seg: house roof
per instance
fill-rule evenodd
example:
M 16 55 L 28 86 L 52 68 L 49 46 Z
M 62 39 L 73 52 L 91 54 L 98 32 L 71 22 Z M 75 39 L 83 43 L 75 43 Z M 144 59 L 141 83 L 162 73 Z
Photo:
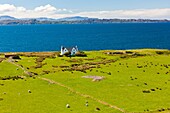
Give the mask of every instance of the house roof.
M 64 50 L 65 48 L 70 52 L 71 52 L 73 48 L 77 49 L 76 48 L 78 47 L 63 47 L 62 49 Z

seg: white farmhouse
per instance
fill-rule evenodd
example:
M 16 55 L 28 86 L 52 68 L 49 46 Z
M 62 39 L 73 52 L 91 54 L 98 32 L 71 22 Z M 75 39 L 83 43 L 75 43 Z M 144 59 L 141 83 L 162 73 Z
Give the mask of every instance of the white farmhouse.
M 78 47 L 77 46 L 70 48 L 68 48 L 61 46 L 61 54 L 59 55 L 64 55 L 65 53 L 70 52 L 72 54 L 70 55 L 75 55 L 78 51 Z

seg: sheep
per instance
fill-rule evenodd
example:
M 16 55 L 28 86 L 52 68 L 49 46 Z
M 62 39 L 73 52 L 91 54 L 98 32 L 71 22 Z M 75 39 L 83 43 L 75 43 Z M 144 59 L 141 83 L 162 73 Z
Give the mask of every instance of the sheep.
M 87 103 L 84 105 L 88 107 L 88 103 Z
M 31 90 L 28 90 L 28 93 L 31 93 Z
M 66 108 L 70 108 L 70 105 L 68 104 L 66 104 Z
M 87 100 L 85 106 L 89 107 L 88 106 L 88 102 Z

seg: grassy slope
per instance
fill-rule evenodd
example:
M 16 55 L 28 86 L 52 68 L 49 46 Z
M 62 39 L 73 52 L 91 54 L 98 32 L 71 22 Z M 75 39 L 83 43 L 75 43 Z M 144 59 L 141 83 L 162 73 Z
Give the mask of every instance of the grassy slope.
M 101 69 L 97 69 L 98 71 L 97 73 L 95 70 L 92 72 L 87 72 L 87 74 L 76 72 L 72 74 L 68 72 L 63 72 L 56 74 L 50 74 L 45 77 L 47 77 L 57 81 L 59 81 L 77 90 L 86 94 L 92 95 L 95 97 L 99 98 L 112 104 L 114 104 L 128 111 L 143 111 L 148 109 L 151 110 L 155 110 L 161 108 L 166 108 L 170 106 L 168 95 L 170 94 L 169 91 L 170 87 L 169 82 L 169 73 L 167 76 L 165 73 L 170 70 L 166 69 L 160 70 L 161 66 L 155 67 L 156 66 L 151 66 L 151 68 L 139 69 L 136 67 L 138 62 L 139 65 L 144 65 L 145 60 L 146 61 L 150 61 L 154 62 L 154 64 L 160 63 L 161 64 L 167 64 L 168 62 L 169 56 L 158 56 L 154 58 L 153 57 L 139 58 L 132 59 L 120 61 L 117 62 L 108 67 L 103 66 L 103 68 Z M 95 75 L 104 76 L 107 78 L 106 79 L 100 82 L 91 82 L 93 81 L 86 79 L 80 77 L 84 75 Z M 148 94 L 143 93 L 142 91 L 148 89 L 152 89 L 152 88 L 156 89 L 156 87 L 163 89 L 161 90 L 157 90 Z M 113 73 L 111 74 L 113 75 L 104 74 L 99 71 L 109 72 Z M 124 64 L 128 64 L 129 68 Z M 161 72 L 158 76 L 157 72 Z M 134 81 L 133 79 L 132 81 L 130 77 L 133 77 Z M 144 85 L 144 83 L 146 83 L 149 85 Z M 124 65 L 119 65 L 119 63 L 123 64 Z M 134 79 L 135 78 L 137 78 L 137 80 Z M 145 72 L 142 71 L 145 70 Z M 164 83 L 167 82 L 167 84 Z
M 0 81 L 1 85 L 3 82 L 4 86 L 1 86 L 0 95 L 4 100 L 0 102 L 0 109 L 1 113 L 24 113 L 22 112 L 29 113 L 67 113 L 71 112 L 78 113 L 87 112 L 89 113 L 96 112 L 95 109 L 97 107 L 101 108 L 103 113 L 114 112 L 115 112 L 115 110 L 102 105 L 94 101 L 86 99 L 74 94 L 66 89 L 53 84 L 48 84 L 50 83 L 37 79 L 27 79 L 27 81 L 22 80 L 14 81 Z M 67 103 L 69 103 L 71 107 L 72 108 L 68 109 L 65 107 Z M 85 106 L 86 100 L 88 100 L 89 104 L 89 108 Z M 31 90 L 31 93 L 28 93 L 28 90 Z M 6 94 L 2 93 L 6 92 Z
M 8 76 L 12 77 L 14 76 L 21 75 L 19 76 L 23 75 L 23 71 L 16 66 L 10 63 L 6 62 L 2 62 L 1 64 L 0 62 L 0 77 L 10 77 Z
M 162 65 L 170 65 L 169 55 L 156 55 L 153 50 L 140 50 L 140 53 L 147 54 L 149 53 L 153 55 L 126 59 L 121 59 L 119 55 L 110 56 L 106 55 L 101 52 L 86 52 L 88 55 L 88 59 L 94 59 L 92 60 L 87 60 L 87 58 L 71 58 L 76 60 L 76 62 L 69 62 L 70 58 L 60 57 L 62 58 L 47 58 L 42 62 L 47 64 L 40 68 L 36 69 L 31 66 L 36 66 L 35 59 L 37 57 L 20 57 L 23 59 L 17 63 L 22 65 L 26 68 L 29 67 L 28 71 L 35 72 L 39 74 L 39 76 L 51 79 L 66 85 L 71 88 L 84 94 L 90 95 L 96 98 L 117 106 L 129 112 L 143 112 L 148 110 L 151 111 L 155 111 L 162 108 L 166 108 L 170 107 L 169 88 L 170 90 L 170 79 L 169 75 L 170 69 Z M 0 98 L 3 98 L 4 100 L 0 102 L 0 111 L 7 112 L 21 112 L 25 111 L 29 113 L 30 112 L 60 112 L 64 113 L 70 112 L 70 110 L 75 113 L 82 112 L 86 113 L 92 112 L 96 112 L 94 109 L 97 107 L 101 108 L 102 112 L 110 113 L 113 112 L 117 113 L 119 112 L 108 107 L 98 103 L 90 99 L 82 97 L 63 88 L 54 84 L 50 84 L 44 81 L 37 79 L 29 79 L 26 81 L 22 80 L 14 81 L 0 81 L 1 84 L 5 84 L 4 86 L 0 86 L 1 90 L 0 91 Z M 103 60 L 102 58 L 119 60 L 116 62 L 104 65 L 100 64 L 101 68 L 95 68 L 91 71 L 87 69 L 86 73 L 74 71 L 67 71 L 63 72 L 60 67 L 56 68 L 52 66 L 62 66 L 60 65 L 69 66 L 72 64 L 77 63 L 83 64 L 89 62 L 98 62 Z M 106 78 L 99 82 L 94 82 L 90 79 L 81 78 L 87 75 L 92 75 L 103 76 Z M 155 91 L 151 91 L 151 93 L 143 93 L 142 90 L 150 90 L 155 88 Z M 71 103 L 71 109 L 64 108 L 67 103 Z M 86 100 L 90 101 L 88 108 L 84 106 Z M 43 70 L 50 71 L 50 74 L 44 74 Z M 9 68 L 16 72 L 16 66 Z M 3 61 L 0 65 L 2 67 L 8 66 L 3 64 Z M 7 74 L 4 70 L 2 75 L 5 76 Z M 28 92 L 29 88 L 32 92 L 30 95 Z M 138 68 L 137 66 L 143 66 L 142 68 Z M 7 91 L 6 95 L 2 94 Z M 111 71 L 111 75 L 107 74 Z M 80 59 L 84 59 L 81 62 Z

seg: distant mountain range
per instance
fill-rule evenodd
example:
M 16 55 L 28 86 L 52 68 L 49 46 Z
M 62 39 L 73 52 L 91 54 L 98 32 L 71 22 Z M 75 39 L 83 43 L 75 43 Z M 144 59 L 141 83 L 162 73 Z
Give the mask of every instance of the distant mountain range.
M 74 17 L 69 17 L 57 19 L 51 18 L 42 17 L 38 18 L 17 18 L 6 15 L 7 16 L 0 16 L 0 25 L 17 24 L 90 24 L 101 23 L 99 24 L 104 23 L 170 23 L 170 20 L 165 20 L 167 19 L 162 20 L 158 20 L 144 19 L 104 19 L 92 18 L 76 16 Z
M 84 17 L 77 16 L 73 17 L 69 17 L 57 19 L 59 21 L 79 21 L 90 20 L 99 19 L 97 18 L 92 18 Z
M 16 18 L 9 16 L 0 16 L 0 21 L 5 20 L 16 20 Z

